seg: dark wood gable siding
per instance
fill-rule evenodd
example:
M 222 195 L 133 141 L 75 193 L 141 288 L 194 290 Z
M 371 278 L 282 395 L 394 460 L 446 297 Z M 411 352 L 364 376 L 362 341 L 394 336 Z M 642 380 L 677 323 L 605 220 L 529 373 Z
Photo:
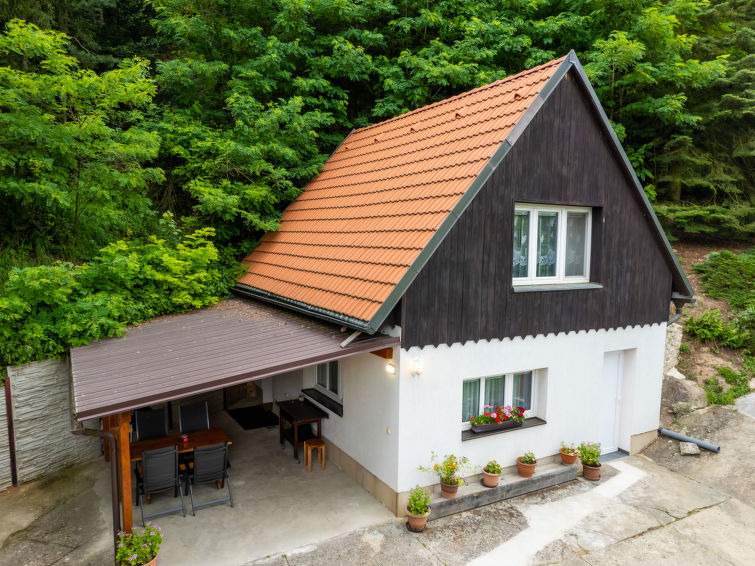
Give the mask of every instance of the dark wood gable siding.
M 668 318 L 672 273 L 633 185 L 620 164 L 577 79 L 569 74 L 558 86 L 409 288 L 403 298 L 402 345 L 406 347 L 593 329 L 661 322 Z M 593 206 L 591 280 L 603 285 L 602 289 L 514 293 L 511 282 L 513 203 L 519 202 Z

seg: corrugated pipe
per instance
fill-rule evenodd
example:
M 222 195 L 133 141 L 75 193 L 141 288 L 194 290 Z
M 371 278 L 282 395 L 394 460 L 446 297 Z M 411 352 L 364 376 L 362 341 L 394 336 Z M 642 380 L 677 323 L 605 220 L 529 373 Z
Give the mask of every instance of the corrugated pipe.
M 660 434 L 680 441 L 693 443 L 704 449 L 717 453 L 720 453 L 720 447 L 716 445 L 704 441 L 680 434 L 664 428 L 659 428 L 658 430 Z
M 72 429 L 71 433 L 75 435 L 90 436 L 98 437 L 109 440 L 110 454 L 112 508 L 113 518 L 113 530 L 114 560 L 117 552 L 117 546 L 118 534 L 121 529 L 120 516 L 120 506 L 118 490 L 118 461 L 115 436 L 111 432 L 102 430 L 82 428 L 80 429 Z

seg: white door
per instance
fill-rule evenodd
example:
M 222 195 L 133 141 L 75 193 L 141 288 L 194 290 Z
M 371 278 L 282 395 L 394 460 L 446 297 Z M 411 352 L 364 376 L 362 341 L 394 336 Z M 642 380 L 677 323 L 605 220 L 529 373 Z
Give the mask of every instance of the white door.
M 604 353 L 604 362 L 600 411 L 600 420 L 599 439 L 602 454 L 614 452 L 618 449 L 619 427 L 619 416 L 621 397 L 621 383 L 623 360 L 623 351 L 618 351 Z

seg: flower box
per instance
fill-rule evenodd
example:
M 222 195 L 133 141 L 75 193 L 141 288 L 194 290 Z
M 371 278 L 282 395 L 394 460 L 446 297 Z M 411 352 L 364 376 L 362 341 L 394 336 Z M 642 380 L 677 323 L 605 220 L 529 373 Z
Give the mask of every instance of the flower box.
M 511 429 L 521 427 L 524 423 L 521 421 L 506 421 L 500 423 L 478 424 L 471 424 L 471 430 L 476 433 L 488 432 L 493 431 Z

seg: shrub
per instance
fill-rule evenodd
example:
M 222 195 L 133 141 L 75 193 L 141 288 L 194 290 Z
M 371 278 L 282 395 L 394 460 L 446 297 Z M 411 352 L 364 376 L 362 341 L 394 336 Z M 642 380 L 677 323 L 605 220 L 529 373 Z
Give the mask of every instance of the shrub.
M 746 252 L 737 254 L 730 251 L 723 251 L 711 254 L 707 260 L 702 263 L 693 266 L 693 271 L 701 274 L 701 281 L 704 291 L 713 298 L 727 301 L 733 309 L 737 311 L 755 305 L 755 247 Z
M 705 341 L 714 341 L 718 342 L 722 345 L 732 348 L 741 348 L 747 344 L 749 339 L 749 334 L 747 330 L 742 328 L 737 322 L 724 322 L 720 311 L 718 309 L 706 311 L 699 317 L 691 317 L 687 322 L 685 330 L 689 335 L 695 336 L 698 340 Z
M 686 344 L 681 344 L 679 348 L 680 353 L 688 354 L 691 351 L 688 345 Z
M 407 507 L 410 513 L 416 515 L 423 515 L 429 511 L 430 495 L 429 491 L 419 486 L 417 486 L 410 491 Z
M 742 372 L 738 373 L 727 367 L 718 367 L 718 374 L 731 386 L 725 392 L 723 387 L 715 377 L 709 379 L 705 381 L 704 388 L 706 392 L 709 404 L 724 405 L 733 404 L 735 399 L 749 393 L 750 392 L 749 381 L 751 374 L 752 357 L 745 364 Z

